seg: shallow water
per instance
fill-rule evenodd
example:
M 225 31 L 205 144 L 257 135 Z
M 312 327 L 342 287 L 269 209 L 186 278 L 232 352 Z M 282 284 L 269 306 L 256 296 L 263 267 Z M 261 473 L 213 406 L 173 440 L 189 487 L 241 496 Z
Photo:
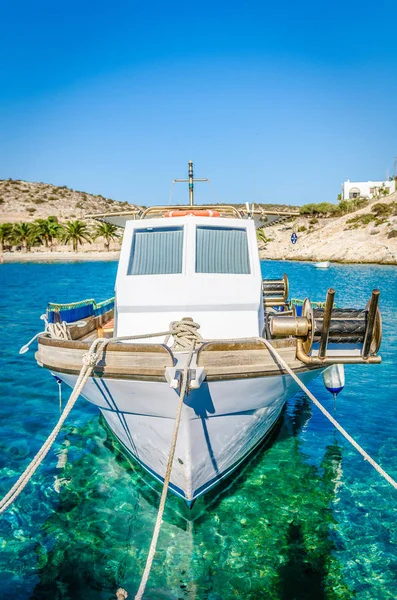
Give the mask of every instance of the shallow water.
M 153 599 L 227 600 L 232 599 L 391 599 L 397 597 L 396 493 L 343 439 L 301 393 L 289 402 L 273 438 L 231 479 L 198 501 L 190 513 L 176 497 L 169 497 L 146 597 Z M 117 587 L 123 586 L 133 598 L 142 573 L 158 507 L 160 486 L 124 456 L 94 407 L 80 399 L 46 459 L 13 507 L 0 518 L 0 599 L 100 600 L 114 598 Z M 60 413 L 56 380 L 35 364 L 33 352 L 20 357 L 17 350 L 43 326 L 39 318 L 48 301 L 64 302 L 94 297 L 99 301 L 112 295 L 117 263 L 90 262 L 58 264 L 5 264 L 0 266 L 1 393 L 0 416 L 0 493 L 5 493 L 45 439 Z M 381 366 L 346 367 L 346 386 L 337 401 L 337 416 L 344 427 L 397 479 L 397 378 L 396 353 L 397 271 L 395 267 L 337 265 L 323 272 L 306 263 L 265 262 L 262 269 L 267 278 L 289 273 L 291 296 L 323 299 L 330 284 L 337 288 L 336 303 L 342 306 L 364 306 L 373 287 L 380 287 L 384 330 L 381 352 L 384 360 Z M 318 378 L 310 388 L 332 412 L 334 402 Z

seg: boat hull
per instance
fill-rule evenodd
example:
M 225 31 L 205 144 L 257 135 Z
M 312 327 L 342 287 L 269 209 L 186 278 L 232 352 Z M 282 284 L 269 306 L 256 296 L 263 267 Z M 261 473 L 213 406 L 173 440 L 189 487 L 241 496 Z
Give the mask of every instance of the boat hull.
M 232 472 L 268 434 L 277 420 L 286 401 L 298 391 L 298 386 L 289 376 L 280 374 L 251 378 L 204 382 L 199 389 L 193 390 L 185 397 L 170 484 L 171 491 L 189 503 L 208 491 Z M 178 403 L 178 393 L 165 382 L 120 380 L 94 376 L 88 380 L 81 395 L 99 408 L 111 430 L 130 454 L 157 480 L 163 481 L 175 423 L 175 416 Z M 69 386 L 75 385 L 76 375 L 53 372 Z M 320 371 L 304 371 L 298 375 L 305 384 L 309 383 Z
M 328 261 L 322 261 L 324 262 L 320 262 L 314 263 L 314 267 L 316 268 L 323 269 L 328 269 L 330 266 L 330 262 Z

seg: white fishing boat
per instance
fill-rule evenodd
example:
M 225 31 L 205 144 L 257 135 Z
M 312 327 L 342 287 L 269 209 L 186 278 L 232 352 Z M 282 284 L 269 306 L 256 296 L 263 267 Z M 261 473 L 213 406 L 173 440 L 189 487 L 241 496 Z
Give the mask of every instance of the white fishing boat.
M 330 261 L 321 261 L 323 262 L 318 262 L 314 263 L 314 267 L 316 268 L 323 269 L 328 269 L 330 266 L 331 265 Z
M 38 338 L 37 363 L 73 388 L 79 375 L 83 358 L 96 338 L 111 338 L 82 391 L 82 396 L 99 408 L 110 428 L 128 452 L 157 480 L 164 481 L 180 393 L 183 397 L 181 418 L 169 488 L 189 504 L 230 474 L 266 436 L 276 422 L 287 400 L 298 391 L 297 385 L 269 349 L 269 342 L 306 385 L 329 365 L 337 363 L 377 363 L 381 332 L 378 292 L 374 291 L 366 310 L 333 309 L 333 290 L 329 291 L 324 309 L 314 309 L 307 299 L 297 312 L 288 302 L 288 279 L 263 280 L 253 220 L 244 217 L 232 206 L 193 206 L 193 165 L 189 164 L 189 206 L 151 207 L 135 220 L 126 212 L 95 216 L 125 228 L 115 286 L 115 298 L 98 305 L 93 300 L 67 305 L 48 305 L 48 330 Z

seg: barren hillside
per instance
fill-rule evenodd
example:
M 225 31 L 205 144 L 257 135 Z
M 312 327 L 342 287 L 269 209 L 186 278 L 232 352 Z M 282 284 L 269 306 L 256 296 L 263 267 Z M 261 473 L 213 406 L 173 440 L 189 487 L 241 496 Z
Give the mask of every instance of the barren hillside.
M 124 211 L 135 206 L 126 202 L 121 202 L 98 195 L 97 196 L 84 192 L 76 191 L 65 186 L 61 187 L 43 183 L 35 183 L 10 179 L 8 180 L 0 180 L 0 222 L 8 222 L 13 223 L 23 221 L 32 221 L 38 218 L 46 218 L 50 216 L 56 216 L 60 222 L 75 219 L 81 219 L 88 213 L 93 213 L 111 211 Z
M 352 213 L 337 217 L 327 218 L 299 217 L 295 222 L 265 228 L 266 237 L 270 239 L 261 249 L 261 258 L 266 259 L 281 259 L 318 261 L 327 260 L 345 262 L 397 264 L 397 192 L 381 199 L 372 200 L 367 206 Z M 291 235 L 294 230 L 297 234 L 298 240 L 294 246 L 291 242 Z

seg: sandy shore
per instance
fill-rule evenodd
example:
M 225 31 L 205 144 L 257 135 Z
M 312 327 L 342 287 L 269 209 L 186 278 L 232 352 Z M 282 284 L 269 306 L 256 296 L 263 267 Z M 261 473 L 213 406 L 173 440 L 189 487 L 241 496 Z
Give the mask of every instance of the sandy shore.
M 261 260 L 280 260 L 304 262 L 314 262 L 328 260 L 335 263 L 356 264 L 380 264 L 397 265 L 397 256 L 380 257 L 378 258 L 372 253 L 363 255 L 359 251 L 355 257 L 351 256 L 347 257 L 335 256 L 335 253 L 324 253 L 318 248 L 311 248 L 309 252 L 299 252 L 298 248 L 294 248 L 288 251 L 279 244 L 272 251 L 260 249 L 259 252 Z M 120 253 L 119 251 L 94 251 L 90 252 L 30 252 L 26 253 L 20 252 L 4 252 L 3 259 L 0 263 L 35 262 L 67 262 L 100 261 L 118 261 Z
M 114 261 L 118 260 L 120 252 L 118 251 L 110 251 L 74 252 L 69 252 L 5 252 L 3 255 L 3 263 L 18 262 L 49 262 L 82 261 Z
M 359 257 L 357 260 L 351 259 L 335 258 L 335 256 L 322 256 L 321 258 L 317 258 L 314 254 L 310 256 L 297 254 L 293 257 L 289 252 L 287 256 L 282 254 L 269 257 L 268 251 L 260 250 L 259 254 L 261 260 L 266 261 L 293 262 L 310 263 L 315 264 L 315 263 L 328 261 L 332 264 L 361 265 L 372 265 L 397 266 L 397 259 L 393 260 L 375 260 L 368 258 Z

